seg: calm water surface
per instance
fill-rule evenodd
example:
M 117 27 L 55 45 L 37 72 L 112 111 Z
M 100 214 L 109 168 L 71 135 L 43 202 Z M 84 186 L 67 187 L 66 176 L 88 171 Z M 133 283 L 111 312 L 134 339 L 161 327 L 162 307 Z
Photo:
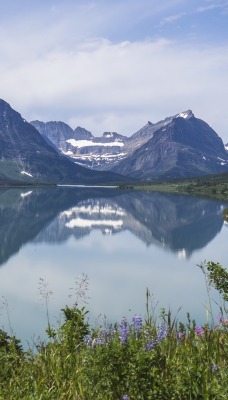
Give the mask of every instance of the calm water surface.
M 1 299 L 0 326 L 8 331 L 12 328 L 16 335 L 26 343 L 35 335 L 44 338 L 47 325 L 45 309 L 40 298 L 39 287 L 39 278 L 43 279 L 53 293 L 50 297 L 49 308 L 52 324 L 59 320 L 61 308 L 76 301 L 74 295 L 75 279 L 86 273 L 89 279 L 88 306 L 91 323 L 95 323 L 105 315 L 110 322 L 119 321 L 125 315 L 130 321 L 135 312 L 145 316 L 146 287 L 154 297 L 154 304 L 158 302 L 157 309 L 170 307 L 174 313 L 182 306 L 179 316 L 183 321 L 188 311 L 199 323 L 205 323 L 207 316 L 206 310 L 207 296 L 203 274 L 197 265 L 206 260 L 219 261 L 225 268 L 227 261 L 228 225 L 223 222 L 222 211 L 228 204 L 220 201 L 158 193 L 112 189 L 62 187 L 49 189 L 5 189 L 0 191 L 0 293 Z M 212 297 L 217 299 L 216 293 L 212 291 Z

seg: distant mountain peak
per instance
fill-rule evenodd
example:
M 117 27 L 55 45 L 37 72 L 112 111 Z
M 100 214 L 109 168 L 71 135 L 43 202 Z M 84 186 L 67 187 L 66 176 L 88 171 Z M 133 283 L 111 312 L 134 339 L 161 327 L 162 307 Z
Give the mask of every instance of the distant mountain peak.
M 73 138 L 77 140 L 92 139 L 93 137 L 92 133 L 84 128 L 83 128 L 79 126 L 76 129 L 75 127 Z
M 0 104 L 1 108 L 3 106 L 10 108 L 12 108 L 10 106 L 5 100 L 1 99 L 0 100 Z
M 117 140 L 120 139 L 126 139 L 126 137 L 115 132 L 104 132 L 102 136 L 103 139 Z
M 8 103 L 2 99 L 0 99 L 0 115 L 3 119 L 7 117 L 14 118 L 18 118 L 22 120 L 23 120 L 23 122 L 27 122 L 23 119 L 22 119 L 21 114 L 14 110 L 12 108 L 9 103 Z

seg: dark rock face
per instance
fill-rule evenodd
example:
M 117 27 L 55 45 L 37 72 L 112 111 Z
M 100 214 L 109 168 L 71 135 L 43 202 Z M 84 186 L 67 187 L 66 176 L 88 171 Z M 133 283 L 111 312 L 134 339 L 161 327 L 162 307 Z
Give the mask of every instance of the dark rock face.
M 77 127 L 74 131 L 70 126 L 63 122 L 59 121 L 51 121 L 46 123 L 36 120 L 29 123 L 34 126 L 39 132 L 42 136 L 48 139 L 60 150 L 64 153 L 70 150 L 71 144 L 67 141 L 71 139 L 78 140 L 89 140 L 93 138 L 92 133 L 83 128 Z
M 88 140 L 93 139 L 93 136 L 90 131 L 86 130 L 86 129 L 81 127 L 77 127 L 73 132 L 73 137 L 72 134 L 70 138 L 67 139 L 74 138 L 76 140 Z
M 37 130 L 36 128 L 24 120 L 19 113 L 13 110 L 4 100 L 0 100 L 0 180 L 4 182 L 13 180 L 22 181 L 28 180 L 32 182 L 34 181 L 65 183 L 90 183 L 117 182 L 122 180 L 121 176 L 117 176 L 111 173 L 102 173 L 95 171 L 91 171 L 75 164 L 64 156 L 59 154 L 59 151 L 47 142 Z M 41 122 L 40 127 L 44 127 Z M 61 123 L 61 126 L 66 125 Z
M 43 123 L 35 124 L 41 134 L 44 130 L 46 136 L 66 155 L 73 159 L 77 163 L 95 170 L 111 171 L 127 175 L 137 179 L 172 178 L 191 177 L 207 174 L 223 172 L 228 170 L 228 155 L 223 143 L 215 131 L 203 121 L 195 117 L 190 109 L 184 112 L 155 123 L 149 121 L 146 125 L 130 137 L 123 136 L 113 132 L 105 132 L 102 137 L 95 137 L 88 131 L 82 128 L 78 128 L 74 131 L 68 126 L 67 134 L 62 128 L 59 134 L 55 131 L 54 138 L 49 123 L 45 123 L 45 129 L 43 129 Z M 55 123 L 60 128 L 60 123 Z M 59 140 L 55 137 L 59 135 Z
M 32 121 L 31 124 L 32 125 L 37 129 L 42 136 L 47 138 L 59 149 L 64 148 L 66 140 L 71 138 L 73 133 L 73 130 L 68 125 L 64 123 L 59 121 L 57 122 L 49 122 L 45 123 L 40 121 Z
M 173 118 L 170 122 L 154 132 L 152 137 L 146 143 L 141 146 L 130 156 L 118 164 L 112 171 L 122 171 L 123 174 L 127 174 L 138 179 L 150 179 L 156 177 L 164 178 L 187 177 L 199 176 L 201 175 L 228 171 L 228 158 L 222 141 L 213 129 L 203 121 L 194 117 L 191 112 L 188 118 L 179 116 Z
M 22 151 L 26 152 L 32 147 L 35 154 L 42 146 L 44 151 L 47 151 L 55 154 L 54 150 L 46 145 L 43 140 L 40 134 L 23 119 L 20 114 L 12 109 L 9 104 L 0 99 L 0 154 L 1 158 L 14 158 L 23 160 L 23 156 Z

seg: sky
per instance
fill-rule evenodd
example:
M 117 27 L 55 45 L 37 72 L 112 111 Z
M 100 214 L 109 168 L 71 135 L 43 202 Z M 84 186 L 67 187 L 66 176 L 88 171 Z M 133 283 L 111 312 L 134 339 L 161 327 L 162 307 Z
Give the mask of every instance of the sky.
M 86 128 L 96 136 L 100 136 L 104 131 L 113 131 L 129 136 L 145 125 L 148 121 L 155 122 L 187 110 L 191 109 L 196 117 L 204 120 L 217 132 L 224 142 L 228 143 L 228 120 L 227 115 L 228 93 L 228 0 L 87 0 L 6 0 L 0 0 L 0 97 L 6 101 L 27 120 L 62 121 L 70 125 L 73 129 L 79 126 Z

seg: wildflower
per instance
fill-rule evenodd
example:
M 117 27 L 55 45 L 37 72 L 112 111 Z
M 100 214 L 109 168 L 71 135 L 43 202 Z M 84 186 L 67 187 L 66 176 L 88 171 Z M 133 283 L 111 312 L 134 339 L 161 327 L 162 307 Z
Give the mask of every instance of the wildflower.
M 178 336 L 177 334 L 178 338 L 178 339 L 182 339 L 184 337 L 184 333 L 182 332 L 178 332 Z
M 88 336 L 85 336 L 84 340 L 85 344 L 89 347 L 92 346 L 93 340 L 93 339 L 91 335 L 86 335 Z
M 217 318 L 217 320 L 219 323 L 222 322 L 222 318 L 220 314 L 219 314 Z
M 103 345 L 107 343 L 110 335 L 110 331 L 108 329 L 104 328 L 105 329 L 100 330 L 96 339 L 96 344 L 99 345 Z
M 121 344 L 126 344 L 127 342 L 129 332 L 126 319 L 124 318 L 121 322 L 120 326 L 121 328 Z
M 164 324 L 161 324 L 158 331 L 157 338 L 152 340 L 152 342 L 147 345 L 146 350 L 148 351 L 154 349 L 158 343 L 161 343 L 165 338 L 167 334 L 166 328 Z
M 132 322 L 134 327 L 135 332 L 138 334 L 141 329 L 142 325 L 142 317 L 139 315 L 134 315 L 133 320 L 132 318 Z
M 220 325 L 227 326 L 228 324 L 228 319 L 224 319 L 223 316 L 219 315 L 218 315 L 217 319 Z
M 218 369 L 218 365 L 217 364 L 213 364 L 211 367 L 211 371 L 214 372 L 216 372 Z
M 157 343 L 156 339 L 155 341 L 154 339 L 151 343 L 146 346 L 146 350 L 148 351 L 152 350 L 156 347 Z
M 125 394 L 122 398 L 122 400 L 130 400 L 130 397 L 126 395 Z
M 202 334 L 203 336 L 204 332 L 202 328 L 198 327 L 195 328 L 195 333 L 196 333 L 201 336 Z
M 165 338 L 167 334 L 166 328 L 164 324 L 161 324 L 159 327 L 158 333 L 157 340 L 159 343 L 163 341 Z

